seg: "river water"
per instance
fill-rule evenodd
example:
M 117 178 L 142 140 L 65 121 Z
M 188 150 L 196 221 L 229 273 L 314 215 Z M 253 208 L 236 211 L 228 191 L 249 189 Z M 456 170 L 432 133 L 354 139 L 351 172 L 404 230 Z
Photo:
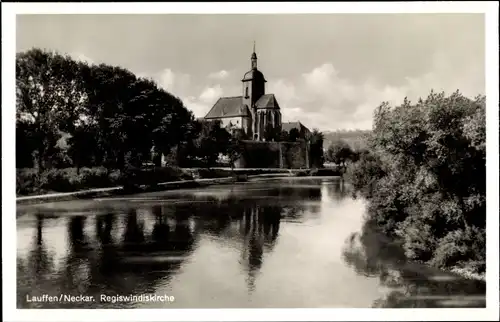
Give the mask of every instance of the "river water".
M 216 186 L 206 188 L 139 194 L 134 196 L 17 206 L 17 308 L 315 308 L 412 307 L 485 307 L 484 284 L 465 280 L 454 275 L 405 262 L 398 250 L 385 246 L 375 238 L 361 246 L 351 235 L 361 230 L 366 203 L 362 200 L 353 198 L 347 186 L 335 178 L 289 178 Z M 69 295 L 84 297 L 70 299 Z

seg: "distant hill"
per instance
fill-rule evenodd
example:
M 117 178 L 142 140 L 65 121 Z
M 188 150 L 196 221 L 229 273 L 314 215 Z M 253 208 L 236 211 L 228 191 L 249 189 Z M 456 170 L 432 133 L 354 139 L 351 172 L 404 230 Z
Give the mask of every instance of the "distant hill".
M 323 132 L 324 136 L 324 142 L 323 146 L 326 150 L 330 145 L 333 141 L 343 140 L 352 147 L 350 148 L 357 149 L 364 148 L 366 145 L 366 135 L 370 133 L 370 130 L 338 130 L 336 131 L 327 131 Z

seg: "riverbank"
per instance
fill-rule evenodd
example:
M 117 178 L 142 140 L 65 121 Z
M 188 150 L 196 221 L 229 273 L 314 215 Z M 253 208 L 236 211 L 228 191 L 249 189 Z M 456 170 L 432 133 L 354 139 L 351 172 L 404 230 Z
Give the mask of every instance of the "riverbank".
M 47 202 L 68 201 L 82 199 L 101 198 L 139 193 L 161 191 L 190 188 L 197 188 L 211 185 L 228 184 L 253 180 L 289 177 L 294 177 L 293 173 L 280 172 L 282 173 L 268 173 L 252 175 L 245 175 L 231 176 L 220 178 L 205 178 L 189 180 L 184 180 L 159 183 L 153 186 L 141 185 L 132 190 L 120 186 L 114 187 L 92 189 L 63 193 L 54 193 L 29 196 L 16 197 L 16 203 L 19 205 L 33 204 Z
M 78 177 L 73 173 L 76 169 L 65 169 L 57 173 L 66 175 L 66 177 L 60 176 L 53 180 L 54 189 L 40 189 L 28 194 L 18 194 L 16 200 L 18 204 L 26 204 L 52 201 L 65 201 L 78 199 L 101 198 L 105 197 L 166 190 L 198 187 L 208 185 L 240 182 L 256 178 L 266 179 L 284 177 L 329 177 L 339 175 L 335 169 L 306 169 L 238 168 L 234 169 L 219 167 L 215 168 L 163 168 L 147 173 L 149 177 L 136 179 L 136 183 L 129 187 L 119 184 L 119 180 L 110 180 L 107 185 L 102 179 L 97 186 L 92 186 L 92 181 L 87 184 L 79 184 L 77 183 L 90 181 L 79 178 L 87 176 L 96 169 L 82 169 Z M 113 171 L 108 174 L 101 174 L 100 177 L 113 177 Z M 65 184 L 70 182 L 74 185 Z

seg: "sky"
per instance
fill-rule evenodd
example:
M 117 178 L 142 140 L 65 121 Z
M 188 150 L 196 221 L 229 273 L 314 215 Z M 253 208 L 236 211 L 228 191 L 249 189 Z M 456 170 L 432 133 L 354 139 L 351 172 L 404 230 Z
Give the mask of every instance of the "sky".
M 180 15 L 18 15 L 16 21 L 16 52 L 36 47 L 67 53 L 78 60 L 121 66 L 140 76 L 152 78 L 162 87 L 179 98 L 198 117 L 203 117 L 220 97 L 242 95 L 241 78 L 250 68 L 250 58 L 255 40 L 259 68 L 267 78 L 266 93 L 274 93 L 280 105 L 284 121 L 300 121 L 310 129 L 317 128 L 323 131 L 346 129 L 371 129 L 374 109 L 385 100 L 397 105 L 406 97 L 412 100 L 427 96 L 431 89 L 450 93 L 458 89 L 465 95 L 471 97 L 485 93 L 485 38 L 484 15 L 480 14 L 340 14 Z

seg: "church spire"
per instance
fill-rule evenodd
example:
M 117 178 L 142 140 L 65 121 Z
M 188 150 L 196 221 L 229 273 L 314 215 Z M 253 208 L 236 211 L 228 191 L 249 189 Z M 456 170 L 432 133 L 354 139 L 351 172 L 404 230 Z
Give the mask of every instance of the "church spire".
M 251 56 L 251 61 L 252 69 L 257 69 L 257 56 L 255 50 L 255 42 L 254 40 L 253 47 L 253 52 Z

